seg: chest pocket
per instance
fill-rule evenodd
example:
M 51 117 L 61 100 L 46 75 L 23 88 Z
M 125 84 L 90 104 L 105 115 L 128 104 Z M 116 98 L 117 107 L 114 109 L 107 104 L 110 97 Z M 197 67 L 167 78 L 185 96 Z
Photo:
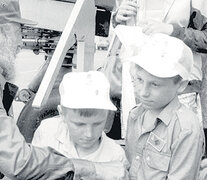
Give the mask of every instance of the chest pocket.
M 162 171 L 168 171 L 171 157 L 170 156 L 170 155 L 157 152 L 154 151 L 149 149 L 145 149 L 143 156 L 144 154 L 144 160 L 147 165 L 151 168 Z

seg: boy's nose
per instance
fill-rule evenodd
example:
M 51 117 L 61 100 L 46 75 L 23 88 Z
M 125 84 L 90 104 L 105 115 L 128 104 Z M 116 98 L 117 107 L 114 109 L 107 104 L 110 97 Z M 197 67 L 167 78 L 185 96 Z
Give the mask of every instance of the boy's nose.
M 85 130 L 85 135 L 87 138 L 91 138 L 93 134 L 93 130 L 92 127 L 88 126 L 87 126 Z
M 145 84 L 144 83 L 140 89 L 140 97 L 147 97 L 151 94 L 150 93 L 148 85 Z

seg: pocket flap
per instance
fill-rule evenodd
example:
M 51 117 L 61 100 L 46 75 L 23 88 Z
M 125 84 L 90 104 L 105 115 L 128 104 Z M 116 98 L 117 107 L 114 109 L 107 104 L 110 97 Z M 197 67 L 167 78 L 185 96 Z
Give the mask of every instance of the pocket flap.
M 165 154 L 157 152 L 150 150 L 145 150 L 144 154 L 144 158 L 145 162 L 149 165 L 148 166 L 154 169 L 157 169 L 163 171 L 168 171 L 170 160 L 170 155 Z

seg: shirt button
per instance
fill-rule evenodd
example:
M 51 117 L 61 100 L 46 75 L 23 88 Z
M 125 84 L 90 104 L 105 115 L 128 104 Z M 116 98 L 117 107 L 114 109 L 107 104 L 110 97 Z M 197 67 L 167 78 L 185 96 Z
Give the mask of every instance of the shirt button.
M 136 160 L 139 160 L 140 158 L 140 156 L 136 156 Z
M 148 161 L 150 161 L 150 157 L 148 155 L 146 159 Z
M 136 160 L 139 160 L 141 158 L 138 156 L 136 156 Z

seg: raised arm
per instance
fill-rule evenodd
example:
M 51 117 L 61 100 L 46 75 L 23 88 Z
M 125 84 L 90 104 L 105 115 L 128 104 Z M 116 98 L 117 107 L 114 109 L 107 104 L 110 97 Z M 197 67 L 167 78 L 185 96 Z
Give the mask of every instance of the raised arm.
M 198 9 L 194 8 L 192 8 L 191 13 L 190 20 L 189 24 L 187 28 L 182 27 L 176 24 L 173 24 L 173 31 L 172 36 L 176 37 L 182 40 L 194 51 L 201 53 L 207 53 L 207 17 L 202 14 Z
M 0 171 L 7 176 L 12 179 L 55 179 L 59 177 L 64 176 L 67 172 L 75 170 L 72 162 L 57 152 L 50 148 L 40 148 L 34 147 L 26 143 L 23 137 L 19 131 L 12 118 L 6 115 L 2 108 L 0 111 L 0 163 Z

